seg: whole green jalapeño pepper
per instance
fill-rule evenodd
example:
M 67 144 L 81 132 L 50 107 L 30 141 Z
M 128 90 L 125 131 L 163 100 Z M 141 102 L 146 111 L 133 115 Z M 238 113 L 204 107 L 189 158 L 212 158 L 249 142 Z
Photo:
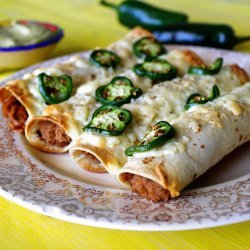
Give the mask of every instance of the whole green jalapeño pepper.
M 132 115 L 130 111 L 125 109 L 123 109 L 113 105 L 103 105 L 95 111 L 89 124 L 84 127 L 83 131 L 93 132 L 99 134 L 110 136 L 117 136 L 121 134 L 129 123 L 132 121 Z
M 113 52 L 108 50 L 101 49 L 99 50 L 95 50 L 91 53 L 90 57 L 90 61 L 97 66 L 108 68 L 114 68 L 118 65 L 121 60 L 121 59 L 117 54 Z
M 200 104 L 205 104 L 205 103 L 214 99 L 220 96 L 220 92 L 218 86 L 216 85 L 215 84 L 212 88 L 210 95 L 208 97 L 202 96 L 201 95 L 197 93 L 193 94 L 189 97 L 185 106 L 185 108 L 186 110 L 193 106 Z
M 188 71 L 189 74 L 202 75 L 212 75 L 217 74 L 220 70 L 223 64 L 223 58 L 217 58 L 210 66 L 206 67 L 190 67 Z
M 154 60 L 145 61 L 144 63 L 135 65 L 133 68 L 133 70 L 137 75 L 150 78 L 151 79 L 155 82 L 170 80 L 176 77 L 177 75 L 177 69 L 167 61 L 162 59 L 152 59 Z
M 48 74 L 42 73 L 38 75 L 38 80 L 39 90 L 42 96 L 46 103 L 47 104 L 57 104 L 65 101 L 70 98 L 73 89 L 73 85 L 71 77 L 67 75 L 62 75 L 57 77 L 46 75 Z
M 147 59 L 152 59 L 157 57 L 162 54 L 164 54 L 167 52 L 163 45 L 157 41 L 154 37 L 143 37 L 135 42 L 133 45 L 133 51 L 136 56 L 140 58 Z
M 153 31 L 153 33 L 157 40 L 163 43 L 168 44 L 177 44 L 190 45 L 205 46 L 219 48 L 228 49 L 232 49 L 236 45 L 245 41 L 250 41 L 250 36 L 244 36 L 240 37 L 236 36 L 234 29 L 230 26 L 225 24 L 220 24 L 198 23 L 180 23 L 178 24 L 172 24 L 158 29 Z
M 136 145 L 128 148 L 124 151 L 127 156 L 133 156 L 134 151 L 135 152 L 143 152 L 148 151 L 158 146 L 160 146 L 166 142 L 166 141 L 174 136 L 175 132 L 174 128 L 167 122 L 165 121 L 161 121 L 152 126 L 151 128 L 146 134 L 142 140 Z
M 130 28 L 132 28 L 136 26 L 140 26 L 145 28 L 149 30 L 156 30 L 162 27 L 165 27 L 170 24 L 183 23 L 187 22 L 188 18 L 186 14 L 180 12 L 176 12 L 164 9 L 161 9 L 143 2 L 144 1 L 128 0 L 123 1 L 120 5 L 115 5 L 104 0 L 101 0 L 100 3 L 105 6 L 112 8 L 117 11 L 120 23 Z
M 128 78 L 120 76 L 113 78 L 111 82 L 106 85 L 99 87 L 96 91 L 96 100 L 102 103 L 103 104 L 109 104 L 113 105 L 120 106 L 126 103 L 128 103 L 133 99 L 137 98 L 142 94 L 142 90 L 139 88 L 135 88 L 133 84 Z

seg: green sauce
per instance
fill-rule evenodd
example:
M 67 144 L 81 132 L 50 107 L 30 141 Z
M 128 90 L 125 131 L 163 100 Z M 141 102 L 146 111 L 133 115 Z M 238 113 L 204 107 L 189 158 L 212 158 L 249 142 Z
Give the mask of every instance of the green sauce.
M 47 28 L 37 23 L 31 23 L 33 22 L 23 24 L 18 22 L 19 21 L 13 21 L 8 24 L 4 24 L 2 27 L 0 23 L 0 47 L 4 48 L 8 48 L 18 46 L 25 46 L 35 44 L 39 42 L 41 42 L 47 39 L 51 36 L 53 32 Z

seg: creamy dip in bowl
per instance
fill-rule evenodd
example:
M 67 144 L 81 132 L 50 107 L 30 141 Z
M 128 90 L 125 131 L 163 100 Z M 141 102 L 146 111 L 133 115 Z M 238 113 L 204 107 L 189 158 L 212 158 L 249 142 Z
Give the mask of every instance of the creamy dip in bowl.
M 43 22 L 26 20 L 10 20 L 6 21 L 0 22 L 0 70 L 9 69 L 14 69 L 24 67 L 35 63 L 43 60 L 51 53 L 55 46 L 61 39 L 63 36 L 63 30 L 57 26 L 52 24 Z

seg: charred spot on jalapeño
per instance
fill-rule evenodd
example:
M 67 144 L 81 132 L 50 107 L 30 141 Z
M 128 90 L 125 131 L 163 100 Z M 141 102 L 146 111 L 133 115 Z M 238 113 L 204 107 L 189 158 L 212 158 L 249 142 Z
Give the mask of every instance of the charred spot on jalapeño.
M 133 84 L 128 78 L 120 76 L 113 78 L 111 82 L 106 85 L 99 87 L 96 91 L 96 100 L 102 103 L 103 104 L 110 104 L 118 106 L 120 106 L 126 103 L 128 103 L 133 99 L 137 98 L 142 94 L 142 90 L 139 88 L 135 88 Z
M 143 37 L 135 42 L 133 45 L 133 51 L 136 56 L 140 58 L 147 59 L 152 59 L 157 57 L 162 54 L 164 54 L 167 52 L 163 45 L 159 42 L 153 37 Z
M 162 59 L 152 59 L 154 60 L 145 61 L 144 63 L 138 64 L 133 67 L 133 70 L 137 75 L 150 78 L 151 79 L 155 82 L 170 80 L 176 77 L 177 75 L 177 69 L 167 61 Z
M 99 134 L 110 136 L 117 136 L 121 134 L 129 123 L 132 121 L 132 115 L 130 111 L 125 109 L 123 109 L 113 105 L 103 105 L 95 111 L 89 124 L 84 127 L 82 131 L 93 132 Z
M 185 108 L 186 110 L 195 105 L 201 104 L 205 104 L 205 103 L 214 99 L 220 96 L 220 92 L 218 87 L 216 86 L 218 85 L 214 85 L 212 88 L 210 95 L 208 97 L 202 96 L 201 95 L 197 93 L 193 94 L 189 97 L 185 106 Z
M 223 64 L 223 58 L 217 58 L 210 66 L 206 67 L 190 67 L 188 71 L 189 74 L 202 75 L 212 75 L 217 74 L 220 70 Z
M 56 104 L 60 103 L 69 99 L 72 93 L 73 87 L 73 83 L 71 77 L 67 75 L 62 75 L 57 77 L 53 76 L 50 76 L 44 73 L 42 73 L 38 75 L 38 80 L 39 90 L 46 104 Z
M 158 146 L 159 146 L 163 145 L 166 141 L 174 136 L 175 132 L 174 128 L 167 122 L 165 121 L 160 121 L 151 127 L 151 129 L 146 133 L 144 137 L 137 145 L 130 147 L 125 150 L 125 154 L 128 156 L 133 156 L 133 153 L 138 152 L 143 152 L 148 151 Z
M 90 58 L 90 62 L 91 62 L 97 66 L 108 68 L 114 68 L 118 65 L 121 60 L 121 58 L 115 53 L 111 51 L 102 49 L 98 49 L 100 50 L 95 50 L 91 53 Z

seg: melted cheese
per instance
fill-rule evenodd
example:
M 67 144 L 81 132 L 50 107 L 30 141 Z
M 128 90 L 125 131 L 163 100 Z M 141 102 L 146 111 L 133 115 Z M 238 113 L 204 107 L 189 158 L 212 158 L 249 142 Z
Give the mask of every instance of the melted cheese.
M 87 83 L 78 88 L 74 96 L 62 103 L 57 105 L 50 105 L 45 108 L 42 115 L 51 115 L 66 114 L 71 114 L 73 118 L 76 122 L 80 132 L 84 126 L 88 124 L 91 119 L 93 113 L 97 108 L 101 106 L 101 104 L 96 102 L 95 97 L 95 93 L 97 88 L 110 82 L 112 78 L 106 78 L 108 79 L 97 80 Z M 149 79 L 137 77 L 131 70 L 127 72 L 122 74 L 124 76 L 130 79 L 133 83 L 135 87 L 142 88 L 145 92 L 152 87 L 152 81 Z M 109 144 L 111 143 L 107 142 Z
M 239 83 L 228 74 L 227 69 L 214 77 L 210 76 L 199 76 L 187 75 L 182 78 L 177 78 L 171 81 L 161 83 L 154 86 L 145 94 L 138 99 L 131 103 L 123 105 L 123 107 L 130 110 L 133 116 L 133 121 L 125 130 L 121 136 L 116 137 L 116 143 L 111 143 L 114 137 L 104 136 L 99 136 L 103 138 L 102 144 L 111 147 L 115 147 L 119 144 L 120 150 L 120 154 L 128 147 L 134 145 L 136 141 L 140 141 L 152 125 L 159 121 L 164 120 L 169 122 L 173 125 L 180 122 L 179 118 L 184 112 L 184 106 L 189 96 L 194 93 L 200 93 L 205 96 L 209 95 L 213 85 L 217 84 L 222 94 L 224 94 L 229 90 L 233 90 Z M 206 123 L 222 129 L 222 125 L 220 121 L 220 113 L 206 105 L 197 105 L 190 109 L 186 114 L 181 123 L 183 127 L 177 128 L 178 133 L 184 135 L 186 131 L 192 130 L 194 133 L 198 133 Z M 185 150 L 186 144 L 189 140 L 186 136 L 181 136 L 178 140 L 178 142 L 169 143 L 159 149 L 144 153 L 148 155 L 154 154 L 158 155 L 177 152 Z M 214 102 L 222 102 L 223 97 L 217 99 L 213 102 L 208 103 L 215 106 Z M 224 88 L 224 81 L 227 82 L 226 91 Z M 230 95 L 224 98 L 228 99 Z M 221 79 L 217 82 L 217 78 Z M 141 152 L 137 154 L 141 156 Z
M 163 55 L 161 55 L 160 58 L 165 59 L 171 63 L 173 65 L 178 68 L 178 74 L 181 75 L 185 75 L 190 65 L 185 59 L 185 57 L 184 53 L 180 50 L 173 50 L 168 53 L 169 54 Z
M 226 116 L 223 112 L 223 110 L 228 110 L 233 114 L 237 116 L 241 114 L 240 103 L 249 107 L 250 103 L 250 83 L 246 83 L 245 86 L 234 89 L 232 94 L 229 94 L 215 100 L 204 105 L 198 105 L 191 109 L 187 112 L 185 112 L 171 122 L 172 126 L 176 129 L 177 134 L 174 139 L 172 139 L 168 142 L 162 146 L 155 149 L 151 151 L 143 153 L 135 153 L 135 157 L 157 156 L 161 156 L 170 154 L 174 154 L 185 150 L 187 146 L 186 146 L 190 140 L 185 136 L 190 133 L 190 129 L 195 133 L 201 132 L 204 126 L 211 125 L 220 129 L 224 129 L 221 122 Z

